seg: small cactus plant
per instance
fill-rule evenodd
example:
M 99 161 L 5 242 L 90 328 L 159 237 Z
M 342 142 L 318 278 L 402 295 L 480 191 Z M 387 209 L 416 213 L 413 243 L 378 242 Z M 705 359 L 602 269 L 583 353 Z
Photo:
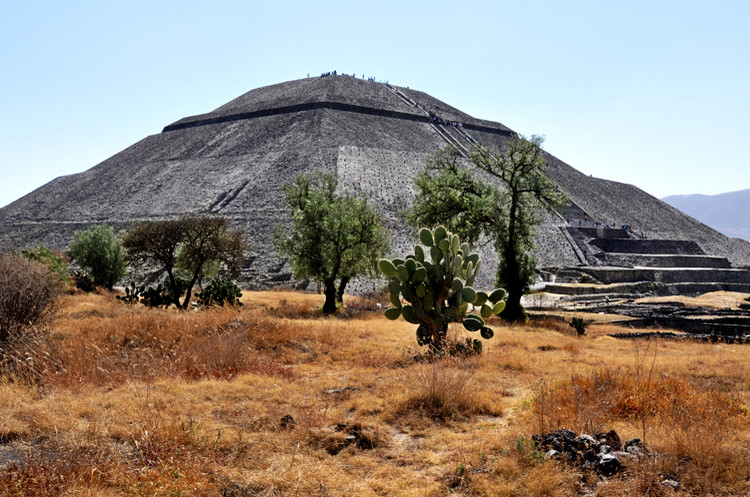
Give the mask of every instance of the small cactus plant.
M 126 305 L 133 305 L 139 303 L 141 296 L 145 290 L 143 286 L 138 286 L 132 281 L 130 287 L 125 287 L 125 296 L 116 295 L 116 299 L 123 301 Z
M 216 305 L 223 306 L 231 306 L 238 307 L 243 305 L 240 299 L 242 296 L 241 290 L 231 279 L 224 277 L 217 277 L 204 289 L 200 292 L 196 294 L 197 298 L 197 305 L 200 307 L 208 307 Z
M 586 335 L 586 331 L 587 323 L 581 318 L 574 317 L 568 325 L 575 329 L 579 337 Z
M 490 339 L 494 334 L 493 330 L 485 325 L 484 320 L 504 310 L 506 291 L 499 288 L 488 294 L 474 289 L 473 284 L 481 265 L 480 255 L 470 252 L 468 243 L 461 244 L 459 236 L 448 232 L 442 225 L 433 231 L 425 228 L 418 233 L 421 244 L 415 246 L 413 255 L 409 255 L 404 259 L 381 259 L 378 264 L 379 269 L 388 279 L 389 296 L 392 307 L 385 310 L 385 316 L 393 321 L 402 316 L 408 323 L 417 324 L 417 341 L 420 346 L 428 346 L 433 354 L 442 354 L 446 352 L 446 339 L 449 323 L 460 322 L 468 332 L 480 332 L 481 338 Z M 481 352 L 482 342 L 476 338 L 471 343 L 476 352 Z M 478 314 L 468 312 L 470 305 L 479 310 Z M 429 261 L 422 246 L 428 247 Z M 401 297 L 407 302 L 402 304 Z

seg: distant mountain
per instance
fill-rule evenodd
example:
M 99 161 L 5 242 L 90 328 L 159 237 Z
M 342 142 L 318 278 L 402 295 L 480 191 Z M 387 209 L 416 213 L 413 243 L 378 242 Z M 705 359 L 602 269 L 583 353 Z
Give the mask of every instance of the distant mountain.
M 750 241 L 750 189 L 709 196 L 700 194 L 667 196 L 661 200 L 707 225 L 728 236 L 743 239 Z

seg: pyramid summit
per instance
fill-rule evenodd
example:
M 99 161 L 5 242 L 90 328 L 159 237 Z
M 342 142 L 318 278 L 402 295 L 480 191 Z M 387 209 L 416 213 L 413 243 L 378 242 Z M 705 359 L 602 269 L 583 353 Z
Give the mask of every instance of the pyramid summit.
M 255 89 L 206 114 L 187 117 L 165 126 L 161 133 L 149 136 L 84 172 L 58 178 L 0 210 L 0 252 L 44 244 L 59 251 L 67 248 L 75 231 L 102 222 L 124 229 L 137 221 L 173 218 L 186 213 L 211 213 L 224 216 L 249 234 L 254 254 L 243 273 L 247 283 L 258 288 L 291 281 L 290 269 L 275 253 L 271 242 L 273 226 L 288 220 L 283 203 L 283 188 L 298 174 L 321 170 L 338 176 L 341 190 L 366 197 L 382 212 L 391 235 L 394 254 L 411 248 L 415 231 L 401 226 L 398 214 L 410 207 L 414 192 L 412 179 L 423 169 L 427 156 L 449 143 L 465 150 L 476 144 L 498 148 L 515 133 L 501 123 L 477 119 L 423 92 L 344 75 L 301 79 Z M 643 275 L 634 268 L 663 268 L 647 277 L 664 278 L 665 268 L 710 267 L 713 275 L 750 264 L 750 243 L 724 236 L 631 185 L 590 177 L 548 154 L 548 174 L 572 203 L 566 208 L 546 213 L 538 234 L 537 265 L 558 276 L 584 273 L 598 281 L 638 279 Z M 744 284 L 739 272 L 720 278 L 719 283 Z M 680 275 L 683 280 L 709 279 L 694 272 Z M 486 269 L 483 277 L 489 287 L 495 269 Z M 493 253 L 486 253 L 490 267 L 496 259 Z

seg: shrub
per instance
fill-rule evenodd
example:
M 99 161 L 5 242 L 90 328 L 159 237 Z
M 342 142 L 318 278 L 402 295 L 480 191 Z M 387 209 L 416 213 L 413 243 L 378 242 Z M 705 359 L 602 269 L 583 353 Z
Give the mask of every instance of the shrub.
M 126 305 L 133 305 L 139 303 L 142 295 L 145 290 L 143 286 L 138 286 L 132 281 L 130 286 L 125 288 L 125 296 L 117 295 L 115 299 L 123 301 Z
M 574 317 L 569 324 L 569 326 L 575 329 L 579 337 L 586 335 L 586 329 L 587 325 L 582 318 Z
M 43 245 L 40 245 L 33 249 L 22 250 L 21 254 L 28 259 L 36 261 L 45 265 L 49 271 L 57 276 L 63 281 L 69 281 L 68 271 L 69 267 L 69 262 L 65 256 L 57 252 L 55 252 Z
M 111 289 L 126 274 L 127 268 L 124 251 L 122 247 L 120 238 L 111 226 L 103 225 L 93 226 L 87 230 L 74 232 L 74 240 L 71 244 L 69 252 L 74 261 L 92 277 L 96 285 Z
M 477 413 L 492 413 L 490 406 L 486 404 L 483 392 L 483 385 L 475 380 L 473 368 L 461 364 L 458 359 L 445 357 L 429 363 L 416 365 L 402 374 L 400 381 L 408 395 L 403 404 L 395 410 L 398 417 L 414 413 L 421 415 L 436 421 L 446 421 Z
M 125 287 L 125 296 L 118 295 L 114 298 L 123 302 L 127 305 L 132 305 L 140 303 L 147 307 L 152 308 L 162 307 L 167 308 L 171 306 L 174 298 L 171 290 L 160 283 L 155 287 L 148 287 L 131 282 L 130 286 Z
M 157 287 L 149 287 L 141 292 L 141 302 L 147 307 L 169 307 L 173 301 L 172 293 L 169 288 L 166 287 L 158 283 Z
M 231 229 L 227 218 L 203 215 L 205 216 L 184 216 L 176 220 L 150 221 L 137 224 L 124 236 L 123 243 L 132 266 L 155 270 L 154 277 L 165 276 L 164 283 L 171 301 L 179 309 L 187 309 L 190 304 L 194 285 L 219 267 L 236 276 L 240 273 L 247 248 L 245 237 L 241 230 Z M 184 292 L 183 302 L 179 301 Z
M 14 369 L 17 364 L 29 357 L 28 350 L 33 346 L 37 336 L 36 331 L 37 327 L 44 324 L 54 315 L 56 309 L 55 302 L 61 291 L 60 279 L 52 274 L 43 263 L 30 260 L 19 254 L 9 254 L 0 258 L 0 364 L 4 374 Z
M 242 306 L 240 299 L 242 295 L 241 290 L 230 278 L 224 277 L 218 277 L 211 281 L 209 285 L 196 295 L 198 298 L 197 304 L 201 307 L 206 307 L 215 305 L 224 306 Z

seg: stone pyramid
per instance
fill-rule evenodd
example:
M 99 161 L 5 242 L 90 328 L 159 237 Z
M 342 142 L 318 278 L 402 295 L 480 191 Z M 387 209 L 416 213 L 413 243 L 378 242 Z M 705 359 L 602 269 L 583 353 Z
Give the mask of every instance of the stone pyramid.
M 366 197 L 381 210 L 391 232 L 394 254 L 412 247 L 415 230 L 402 227 L 397 215 L 409 207 L 414 193 L 412 178 L 424 167 L 426 156 L 449 143 L 468 150 L 474 143 L 497 147 L 515 133 L 500 123 L 476 119 L 420 91 L 342 75 L 297 80 L 252 90 L 211 112 L 181 119 L 82 173 L 58 178 L 0 210 L 0 249 L 5 251 L 42 244 L 61 251 L 67 248 L 74 231 L 102 222 L 122 229 L 139 220 L 172 218 L 184 213 L 213 213 L 225 216 L 249 234 L 254 253 L 244 272 L 247 285 L 262 287 L 292 282 L 287 264 L 275 255 L 271 242 L 273 227 L 287 220 L 282 201 L 282 187 L 300 173 L 321 170 L 338 175 L 341 190 Z M 589 177 L 548 154 L 549 175 L 572 202 L 558 212 L 546 213 L 538 235 L 537 262 L 547 280 L 574 281 L 582 275 L 601 283 L 649 280 L 667 284 L 700 282 L 748 287 L 747 272 L 737 268 L 750 264 L 750 243 L 724 236 L 631 185 Z M 492 250 L 481 281 L 490 285 L 494 275 Z M 707 275 L 674 271 L 693 267 L 709 271 Z

